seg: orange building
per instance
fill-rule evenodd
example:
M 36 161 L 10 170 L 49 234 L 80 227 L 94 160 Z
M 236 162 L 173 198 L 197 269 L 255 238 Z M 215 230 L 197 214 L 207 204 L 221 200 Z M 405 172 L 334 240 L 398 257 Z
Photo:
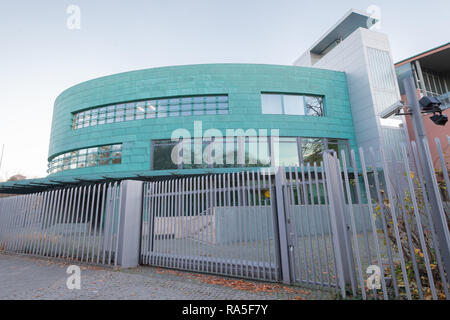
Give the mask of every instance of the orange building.
M 403 102 L 407 103 L 405 92 L 403 86 L 403 79 L 412 73 L 414 77 L 419 99 L 425 96 L 433 96 L 439 99 L 442 104 L 443 114 L 450 116 L 450 43 L 443 45 L 399 62 L 395 64 L 396 71 Z M 439 157 L 434 140 L 436 138 L 440 139 L 443 151 L 446 157 L 447 167 L 449 167 L 450 161 L 450 122 L 445 126 L 440 126 L 435 124 L 429 119 L 431 115 L 424 114 L 423 119 L 426 132 L 428 137 L 434 165 L 436 169 L 441 167 Z M 411 142 L 415 140 L 411 117 L 407 116 L 406 119 L 409 136 Z

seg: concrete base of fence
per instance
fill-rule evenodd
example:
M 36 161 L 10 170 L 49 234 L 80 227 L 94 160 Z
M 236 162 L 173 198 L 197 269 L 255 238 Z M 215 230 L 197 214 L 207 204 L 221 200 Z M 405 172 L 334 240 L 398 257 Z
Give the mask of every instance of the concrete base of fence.
M 139 263 L 140 232 L 141 224 L 142 201 L 143 185 L 143 181 L 136 181 L 129 180 L 121 182 L 121 186 L 120 227 L 119 233 L 118 260 L 118 265 L 124 268 L 130 268 L 137 267 Z

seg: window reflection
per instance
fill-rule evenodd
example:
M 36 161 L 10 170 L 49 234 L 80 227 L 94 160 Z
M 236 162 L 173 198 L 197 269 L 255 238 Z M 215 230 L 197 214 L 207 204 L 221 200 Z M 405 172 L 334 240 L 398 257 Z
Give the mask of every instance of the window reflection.
M 74 114 L 72 128 L 74 130 L 84 128 L 90 126 L 95 126 L 110 123 L 155 118 L 205 115 L 228 114 L 228 95 L 220 95 L 218 96 L 200 96 L 150 100 L 146 101 L 139 101 L 131 103 L 121 104 L 92 109 Z
M 322 160 L 323 154 L 322 154 L 324 147 L 323 139 L 317 139 L 312 138 L 308 139 L 302 139 L 301 144 L 302 156 L 303 164 L 307 166 L 308 163 L 312 165 L 315 163 L 319 164 Z
M 323 117 L 324 116 L 323 105 L 323 98 L 321 97 L 307 96 L 304 97 L 305 103 L 305 114 L 309 116 Z
M 115 145 L 110 145 L 77 150 L 56 156 L 49 162 L 48 169 L 49 174 L 66 170 L 70 170 L 80 168 L 102 166 L 100 165 L 120 164 L 122 157 L 122 144 L 117 144 Z
M 181 163 L 174 164 L 171 157 L 171 153 L 178 144 L 169 140 L 153 140 L 153 170 L 186 169 L 213 168 L 254 167 L 268 167 L 272 165 L 289 167 L 309 164 L 313 166 L 315 162 L 319 167 L 323 157 L 323 151 L 327 149 L 339 151 L 339 158 L 343 150 L 347 161 L 349 152 L 348 140 L 320 138 L 276 137 L 271 138 L 265 137 L 228 137 L 224 138 L 213 138 L 209 141 L 186 139 L 179 143 L 178 148 Z M 183 150 L 182 143 L 186 146 Z
M 292 166 L 298 166 L 300 162 L 299 161 L 297 138 L 276 138 L 274 142 L 279 142 L 273 144 L 273 150 L 272 154 L 274 155 L 273 160 L 276 166 L 283 166 L 287 167 Z
M 265 93 L 261 94 L 262 112 L 264 114 L 278 114 L 307 116 L 324 117 L 324 109 L 323 104 L 324 98 L 319 96 L 314 96 L 290 94 L 270 94 Z
M 262 101 L 262 113 L 265 114 L 283 114 L 282 108 L 282 104 L 281 95 L 275 94 L 263 94 L 261 95 Z

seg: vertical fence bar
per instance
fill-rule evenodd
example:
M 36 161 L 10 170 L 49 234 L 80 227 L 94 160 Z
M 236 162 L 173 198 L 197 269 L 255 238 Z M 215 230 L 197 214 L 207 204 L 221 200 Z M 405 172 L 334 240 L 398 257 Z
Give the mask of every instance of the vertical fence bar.
M 291 273 L 294 283 L 297 279 L 296 260 L 295 258 L 299 259 L 298 255 L 296 255 L 296 249 L 298 249 L 297 223 L 295 205 L 294 187 L 293 182 L 292 167 L 288 167 L 289 172 L 288 177 L 289 181 L 285 187 L 285 194 L 286 196 L 285 205 L 287 208 L 286 212 L 288 216 L 290 228 L 289 232 L 290 246 L 289 255 L 290 253 L 290 261 Z M 299 277 L 301 280 L 301 272 L 299 272 Z
M 257 184 L 257 190 L 258 200 L 259 200 L 257 204 L 258 208 L 258 213 L 259 217 L 256 218 L 260 221 L 261 245 L 261 249 L 262 269 L 263 279 L 266 280 L 268 275 L 271 270 L 270 263 L 268 268 L 266 264 L 267 262 L 265 244 L 266 242 L 264 232 L 264 217 L 267 218 L 265 209 L 263 203 L 263 194 L 262 192 L 264 189 L 261 184 L 261 171 L 256 172 Z M 270 239 L 268 236 L 268 242 Z
M 101 208 L 100 203 L 102 187 L 102 184 L 99 184 L 97 190 L 97 197 L 95 213 L 94 224 L 94 229 L 91 253 L 91 263 L 95 262 L 94 261 L 96 249 L 97 228 L 98 226 L 98 216 L 100 208 Z M 88 260 L 87 260 L 88 262 L 90 261 Z
M 301 234 L 301 239 L 300 241 L 303 247 L 304 251 L 304 258 L 303 260 L 305 267 L 307 263 L 306 252 L 304 241 L 303 227 L 301 215 L 302 215 L 302 203 L 301 198 L 302 200 L 303 184 L 303 179 L 301 187 L 299 183 L 300 180 L 298 172 L 299 167 L 295 167 L 294 172 L 295 176 L 293 177 L 295 181 L 296 190 L 296 194 L 293 194 L 294 199 L 293 200 L 294 205 L 296 197 L 298 204 L 297 210 L 294 210 L 294 217 L 293 221 L 295 240 L 295 246 L 296 252 L 299 277 L 298 278 L 300 282 L 304 282 L 303 271 L 305 274 L 306 278 L 308 277 L 307 273 L 307 269 L 302 269 L 301 255 L 301 251 L 299 241 L 299 237 L 298 230 Z M 298 222 L 297 219 L 297 211 L 298 213 Z M 306 211 L 306 203 L 304 206 Z
M 104 247 L 104 239 L 105 235 L 104 224 L 104 215 L 106 214 L 107 210 L 107 205 L 108 185 L 109 184 L 105 183 L 103 184 L 102 203 L 100 215 L 100 220 L 98 234 L 99 240 L 98 238 L 97 258 L 96 263 L 98 264 L 100 263 L 101 251 L 102 247 Z
M 300 212 L 299 218 L 301 226 L 302 236 L 302 240 L 304 255 L 304 263 L 305 267 L 306 283 L 310 284 L 310 274 L 309 270 L 310 270 L 309 266 L 307 250 L 306 237 L 308 230 L 307 223 L 308 225 L 308 221 L 306 218 L 306 223 L 302 222 L 303 218 L 300 219 L 302 213 Z M 303 200 L 305 211 L 305 217 L 307 217 L 308 213 L 308 207 L 309 201 L 308 203 L 307 187 L 305 175 L 305 168 L 303 162 L 301 165 L 301 176 L 302 186 Z M 313 262 L 311 260 L 311 267 L 312 269 L 312 264 Z M 306 226 L 306 230 L 305 232 L 305 228 Z
M 47 224 L 48 219 L 52 201 L 53 199 L 54 191 L 49 191 L 48 193 L 47 191 L 47 196 L 46 203 L 44 209 L 44 215 L 43 220 L 41 224 L 41 230 L 40 237 L 38 243 L 38 247 L 37 254 L 39 255 L 43 255 L 43 249 L 45 242 L 46 237 L 47 239 L 47 234 L 46 230 Z
M 422 247 L 422 251 L 424 256 L 425 264 L 426 269 L 429 280 L 430 287 L 433 299 L 437 301 L 437 297 L 434 282 L 433 276 L 431 271 L 429 258 L 423 232 L 422 224 L 420 220 L 418 207 L 413 184 L 412 179 L 410 173 L 410 169 L 405 146 L 402 146 L 402 152 L 404 163 L 406 170 L 406 175 L 410 192 L 411 194 L 411 199 L 413 203 L 415 220 L 418 229 L 420 242 Z
M 364 300 L 366 299 L 365 285 L 363 277 L 362 265 L 361 263 L 359 247 L 357 236 L 357 232 L 356 225 L 353 208 L 351 195 L 350 190 L 350 185 L 348 175 L 346 160 L 345 156 L 345 152 L 346 151 L 342 150 L 341 155 L 341 159 L 343 166 L 343 170 L 345 183 L 345 187 L 347 195 L 348 206 L 350 214 L 350 218 L 352 229 L 353 240 L 355 248 L 359 279 L 360 280 L 361 294 Z M 362 227 L 365 228 L 365 226 Z
M 67 191 L 63 188 L 61 191 L 61 196 L 59 201 L 58 202 L 57 208 L 55 216 L 55 223 L 53 227 L 54 232 L 53 233 L 53 242 L 50 251 L 50 256 L 55 257 L 56 257 L 57 253 L 57 247 L 59 243 L 59 235 L 60 221 L 62 216 L 63 210 L 63 201 L 64 203 L 67 195 Z
M 62 190 L 58 190 L 56 196 L 55 202 L 52 209 L 51 218 L 49 228 L 51 228 L 49 237 L 47 242 L 45 255 L 50 256 L 51 256 L 52 249 L 54 241 L 55 235 L 56 230 L 55 225 L 57 222 L 56 218 L 58 213 L 60 203 L 63 191 Z
M 313 279 L 313 284 L 316 285 L 318 281 L 316 273 L 316 266 L 317 264 L 315 260 L 313 241 L 313 231 L 315 237 L 317 250 L 319 248 L 319 244 L 317 234 L 316 226 L 315 222 L 312 225 L 308 215 L 308 222 L 310 237 L 309 235 L 310 240 L 311 252 L 312 261 Z M 311 200 L 310 206 L 311 208 L 310 212 L 313 217 L 310 219 L 314 222 L 314 204 L 315 205 L 314 201 L 313 184 L 311 174 L 311 168 L 310 163 L 307 164 L 308 180 L 309 189 Z M 320 251 L 317 252 L 318 260 L 319 267 L 321 262 L 320 257 Z M 320 268 L 319 269 L 321 283 L 323 283 L 323 276 L 321 272 Z
M 439 138 L 435 138 L 435 142 L 438 153 L 438 154 L 440 161 L 442 173 L 446 186 L 447 196 L 450 202 L 450 182 L 448 172 L 444 155 Z M 450 142 L 450 137 L 449 140 Z
M 64 227 L 62 228 L 63 236 L 63 240 L 60 245 L 60 252 L 59 257 L 65 257 L 65 251 L 67 236 L 68 231 L 69 227 L 69 223 L 70 219 L 69 220 L 71 206 L 72 202 L 73 192 L 73 188 L 71 188 L 70 187 L 68 197 L 67 195 L 65 210 L 64 214 L 63 223 Z
M 70 212 L 70 208 L 72 192 L 72 188 L 68 188 L 66 194 L 63 213 L 62 212 L 61 221 L 61 238 L 55 251 L 59 254 L 55 255 L 56 258 L 64 258 L 64 254 L 65 244 L 67 237 L 67 232 L 69 225 L 68 227 L 67 219 Z
M 400 202 L 400 210 L 402 214 L 403 221 L 407 235 L 407 239 L 412 263 L 419 296 L 422 301 L 424 297 L 423 294 L 423 290 L 421 284 L 420 276 L 416 259 L 415 254 L 414 246 L 412 242 L 412 237 L 410 225 L 409 220 L 406 214 L 406 205 L 403 196 L 399 196 Z M 395 175 L 397 188 L 398 190 L 402 190 L 402 185 L 400 180 L 399 175 Z M 397 168 L 396 172 L 401 172 L 401 168 Z M 400 162 L 396 164 L 400 167 Z
M 18 225 L 18 233 L 14 251 L 21 252 L 21 246 L 24 230 L 24 226 L 26 218 L 27 213 L 27 209 L 30 201 L 30 196 L 26 195 L 24 198 L 23 204 L 19 211 L 20 213 L 20 219 Z
M 92 187 L 92 192 L 91 209 L 89 213 L 88 241 L 86 251 L 86 257 L 85 261 L 89 263 L 89 256 L 91 252 L 90 248 L 91 238 L 91 234 L 92 230 L 93 220 L 95 213 L 95 203 L 96 205 L 95 197 L 97 193 L 99 193 L 97 189 L 97 185 L 94 185 L 93 189 Z M 98 206 L 98 202 L 97 200 L 97 204 Z
M 422 141 L 424 148 L 423 148 L 425 152 L 423 166 L 427 168 L 429 172 L 432 172 L 431 177 L 428 177 L 430 181 L 428 181 L 431 186 L 429 186 L 428 192 L 430 196 L 430 202 L 432 205 L 431 212 L 441 250 L 444 267 L 447 274 L 450 274 L 450 233 L 446 215 L 444 211 L 442 197 L 441 199 L 436 176 L 432 158 L 427 137 L 424 137 Z
M 317 196 L 317 204 L 316 208 L 318 212 L 314 216 L 316 229 L 315 227 L 316 236 L 319 231 L 320 227 L 321 237 L 321 241 L 323 248 L 322 247 L 326 265 L 328 262 L 328 258 L 326 255 L 326 246 L 323 241 L 325 237 L 323 229 L 323 226 L 321 218 L 322 205 L 321 200 L 321 194 L 318 181 L 319 180 L 317 164 L 315 161 L 314 166 L 314 175 L 315 179 L 313 183 L 315 187 Z M 321 258 L 320 242 L 317 240 L 317 247 L 319 259 L 319 269 L 321 281 L 321 285 L 325 287 L 325 280 L 323 276 L 324 273 Z M 324 269 L 327 270 L 328 266 Z M 328 271 L 326 271 L 328 275 Z
M 370 193 L 370 189 L 368 179 L 366 167 L 365 163 L 365 159 L 362 148 L 360 148 L 360 159 L 363 172 L 363 175 L 366 192 L 366 197 L 370 214 L 370 219 L 376 251 L 379 267 L 381 271 L 381 282 L 383 293 L 384 300 L 388 300 L 387 288 L 384 273 L 384 268 L 382 262 L 381 256 L 376 227 L 372 203 L 372 198 Z
M 385 240 L 385 244 L 387 251 L 389 263 L 392 275 L 392 281 L 394 288 L 395 296 L 399 298 L 399 292 L 397 282 L 395 275 L 395 270 L 391 248 L 391 244 L 388 233 L 386 220 L 385 216 L 384 205 L 384 199 L 381 194 L 380 189 L 380 182 L 378 176 L 378 171 L 375 160 L 375 156 L 372 148 L 368 148 L 372 159 L 372 164 L 373 168 L 375 185 L 376 195 L 377 196 L 380 209 L 380 213 L 382 224 L 382 228 Z

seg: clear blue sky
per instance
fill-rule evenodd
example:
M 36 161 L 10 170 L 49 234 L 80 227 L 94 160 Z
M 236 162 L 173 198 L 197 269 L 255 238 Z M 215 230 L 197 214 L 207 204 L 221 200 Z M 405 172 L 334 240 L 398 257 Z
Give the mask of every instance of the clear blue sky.
M 100 76 L 131 70 L 160 66 L 200 63 L 235 62 L 281 64 L 290 64 L 351 8 L 365 11 L 371 4 L 381 7 L 382 27 L 380 31 L 389 34 L 394 57 L 396 61 L 448 42 L 450 37 L 450 0 L 411 1 L 401 0 L 366 1 L 362 0 L 317 1 L 289 0 L 132 0 L 128 1 L 108 0 L 66 0 L 13 1 L 1 0 L 0 8 L 0 144 L 6 144 L 3 165 L 0 171 L 0 179 L 19 172 L 29 177 L 46 175 L 47 158 L 53 103 L 59 93 L 74 84 Z M 72 3 L 81 8 L 81 30 L 70 30 L 66 28 L 67 8 Z

